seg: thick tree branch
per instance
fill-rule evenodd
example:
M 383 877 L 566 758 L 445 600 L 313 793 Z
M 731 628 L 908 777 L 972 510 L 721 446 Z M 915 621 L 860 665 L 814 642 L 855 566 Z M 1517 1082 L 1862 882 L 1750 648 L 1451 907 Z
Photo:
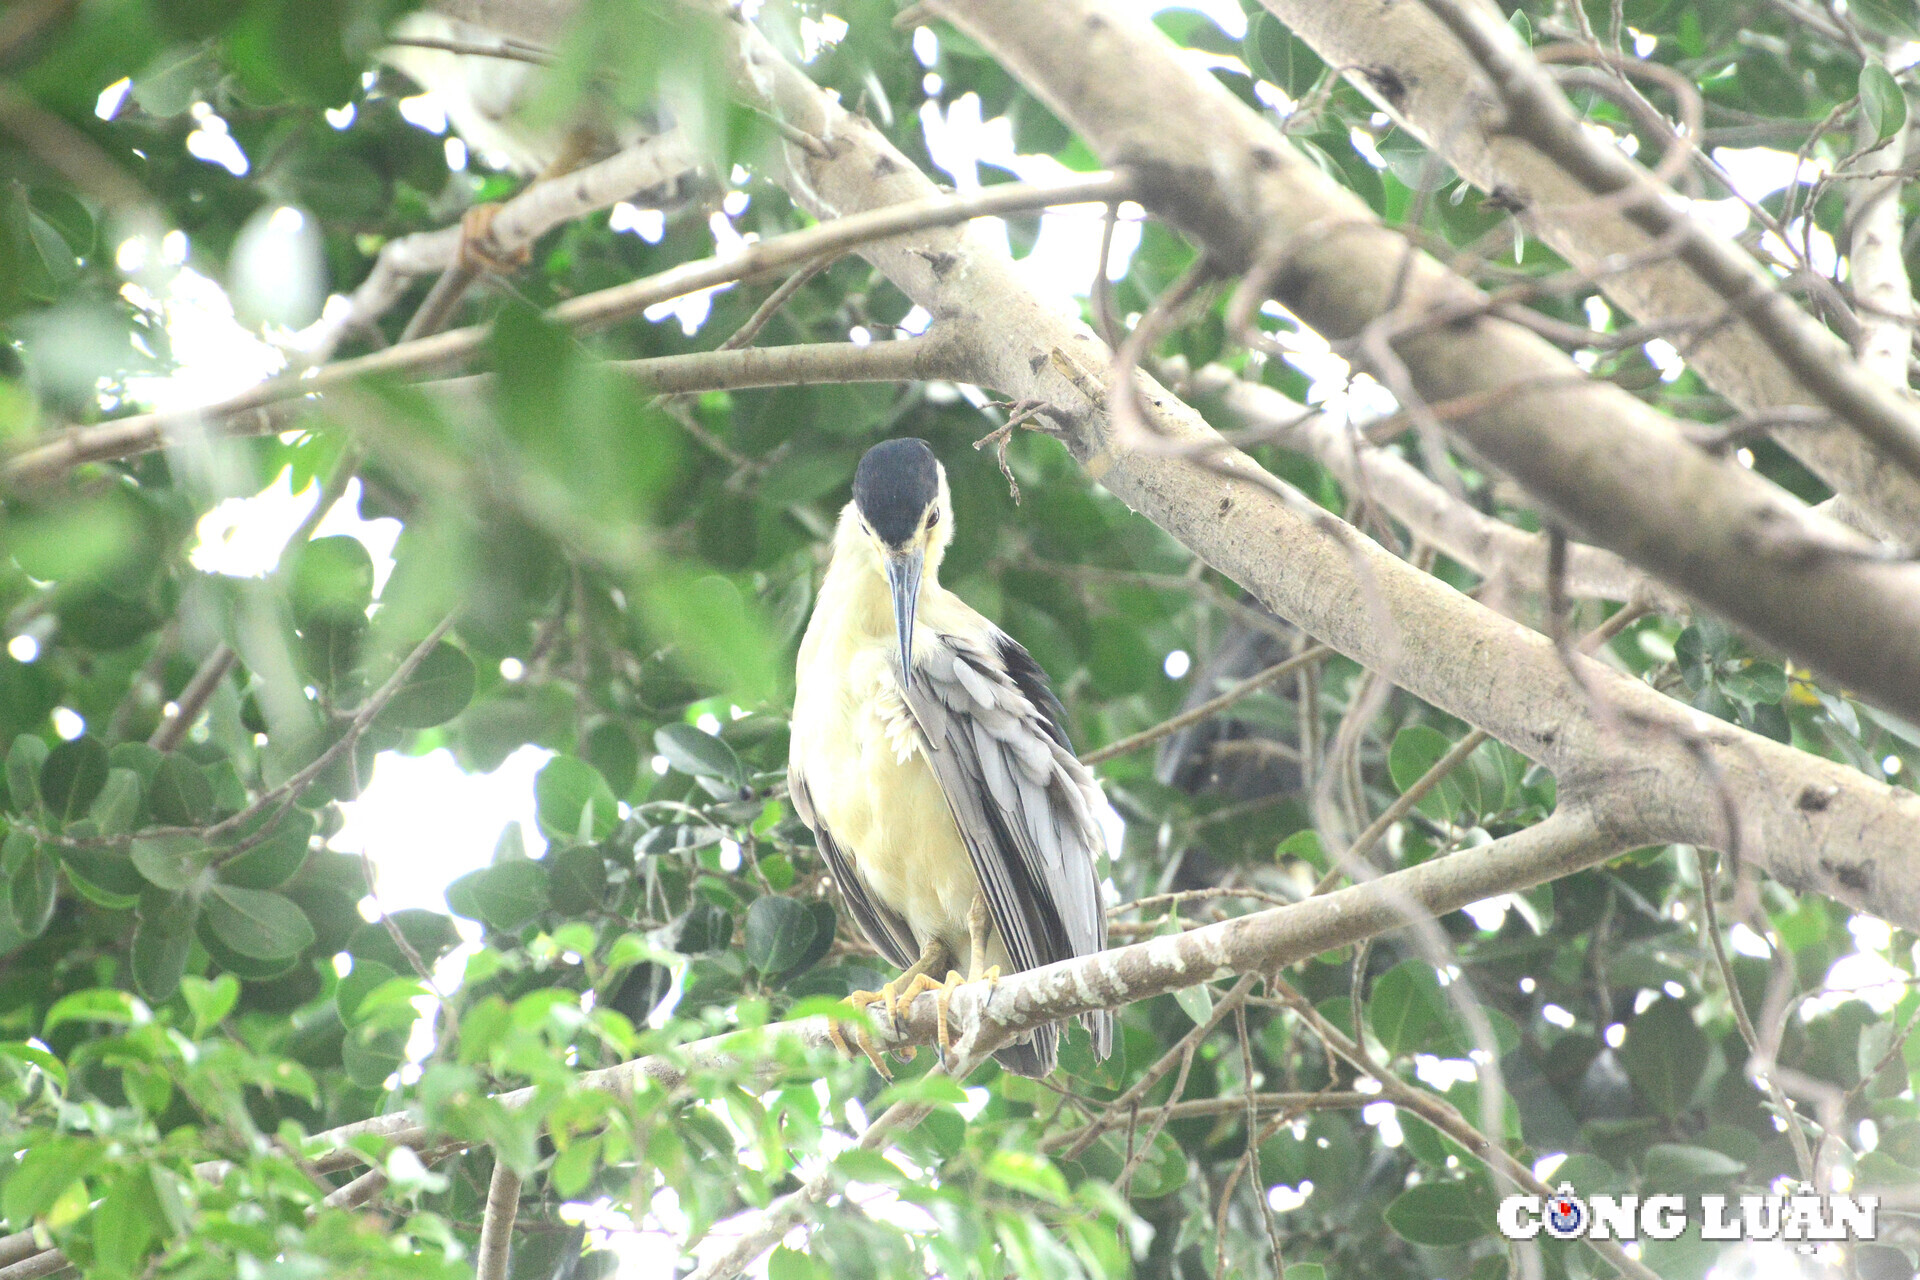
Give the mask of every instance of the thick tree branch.
M 1372 7 L 1307 0 L 1262 0 L 1265 5 L 1331 66 L 1349 68 L 1347 77 L 1479 188 L 1521 205 L 1524 224 L 1577 269 L 1591 275 L 1607 298 L 1627 314 L 1653 326 L 1720 313 L 1727 306 L 1719 292 L 1687 263 L 1669 255 L 1644 263 L 1654 239 L 1625 216 L 1615 202 L 1594 199 L 1586 185 L 1528 141 L 1503 128 L 1499 97 L 1476 61 L 1435 15 L 1419 3 Z M 1858 436 L 1820 424 L 1775 427 L 1772 434 L 1846 500 L 1851 515 L 1876 534 L 1910 545 L 1920 544 L 1920 484 L 1878 456 Z M 1745 416 L 1812 404 L 1815 399 L 1748 320 L 1736 317 L 1689 342 L 1686 361 Z M 1616 270 L 1617 263 L 1636 263 L 1631 270 Z
M 971 220 L 1066 204 L 1117 201 L 1131 196 L 1131 181 L 1124 175 L 1105 175 L 1046 185 L 1008 184 L 961 196 L 939 195 L 890 207 L 866 209 L 804 230 L 750 244 L 732 254 L 681 265 L 660 274 L 568 300 L 548 313 L 552 321 L 573 328 L 592 328 L 631 316 L 658 302 L 804 264 L 816 258 L 930 227 L 948 227 Z M 191 411 L 138 415 L 93 428 L 72 429 L 15 455 L 7 462 L 4 477 L 9 486 L 48 480 L 111 445 L 120 457 L 154 448 L 171 439 L 203 432 L 207 423 L 249 414 L 371 375 L 413 375 L 455 367 L 481 350 L 489 330 L 485 326 L 470 326 L 400 344 L 378 352 L 328 364 L 304 374 L 282 375 L 220 402 Z
M 1181 60 L 1163 34 L 1088 0 L 1033 6 L 1010 0 L 938 0 L 934 3 L 1087 137 L 1097 152 L 1137 173 L 1142 202 L 1197 238 L 1223 270 L 1250 273 L 1249 292 L 1271 292 L 1306 322 L 1337 340 L 1352 340 L 1404 370 L 1415 394 L 1430 403 L 1481 395 L 1484 409 L 1452 418 L 1446 428 L 1536 495 L 1556 520 L 1663 579 L 1773 646 L 1882 705 L 1920 716 L 1920 650 L 1906 641 L 1920 630 L 1920 568 L 1874 562 L 1867 545 L 1732 461 L 1712 458 L 1682 442 L 1672 423 L 1618 387 L 1586 381 L 1567 357 L 1521 327 L 1487 315 L 1487 297 L 1408 245 L 1215 80 Z M 1166 450 L 1192 447 L 1163 435 L 1152 444 Z M 1203 154 L 1185 143 L 1196 135 L 1210 138 Z
M 1635 835 L 1602 821 L 1603 800 L 1592 806 L 1570 800 L 1545 821 L 1512 836 L 1308 900 L 1028 971 L 1005 975 L 987 992 L 983 983 L 959 988 L 951 996 L 950 1025 L 963 1031 L 956 1047 L 974 1060 L 1040 1025 L 1091 1010 L 1124 1006 L 1205 982 L 1278 971 L 1297 962 L 1405 926 L 1410 914 L 1442 915 L 1488 897 L 1519 891 L 1600 862 L 1634 845 Z M 833 1045 L 827 1018 L 815 1017 L 700 1040 L 668 1052 L 581 1074 L 580 1085 L 627 1097 L 644 1085 L 675 1089 L 693 1072 L 755 1059 L 757 1046 L 768 1036 L 794 1037 L 813 1048 Z M 310 1161 L 319 1172 L 332 1173 L 366 1162 L 354 1140 L 374 1137 L 416 1149 L 435 1140 L 416 1115 L 397 1113 L 334 1128 L 309 1139 Z M 935 1042 L 935 1001 L 930 994 L 902 1007 L 899 1023 L 878 1020 L 871 1034 L 881 1050 Z M 531 1087 L 496 1095 L 503 1107 L 520 1108 L 535 1102 L 539 1091 Z M 212 1177 L 224 1168 L 217 1163 L 201 1167 Z
M 1596 196 L 1623 195 L 1622 214 L 1653 239 L 1672 244 L 1674 253 L 1735 312 L 1745 318 L 1771 351 L 1818 400 L 1915 480 L 1920 480 L 1920 413 L 1875 377 L 1862 370 L 1837 339 L 1790 300 L 1755 261 L 1670 204 L 1666 192 L 1623 152 L 1587 134 L 1566 100 L 1511 29 L 1491 13 L 1463 0 L 1422 0 L 1487 72 L 1506 109 L 1502 128 L 1531 142 Z

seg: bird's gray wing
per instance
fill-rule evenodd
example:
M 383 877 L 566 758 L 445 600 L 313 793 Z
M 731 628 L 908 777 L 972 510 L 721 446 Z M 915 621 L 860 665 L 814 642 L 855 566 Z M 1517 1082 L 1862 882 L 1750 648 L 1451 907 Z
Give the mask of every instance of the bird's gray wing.
M 799 817 L 815 835 L 816 843 L 849 910 L 866 937 L 896 966 L 905 969 L 917 960 L 918 948 L 906 920 L 875 898 L 850 857 L 838 845 L 830 831 L 817 815 L 804 775 L 796 768 L 789 768 L 789 793 Z
M 993 628 L 980 640 L 938 633 L 917 654 L 907 702 L 929 746 L 928 757 L 966 843 L 997 928 L 1016 968 L 1027 969 L 1104 950 L 1108 933 L 1094 865 L 1103 840 L 1095 813 L 1097 786 L 1068 746 L 1060 709 L 1037 664 L 1016 641 Z M 1112 1015 L 1102 1012 L 1084 1018 L 1101 1058 L 1111 1049 Z

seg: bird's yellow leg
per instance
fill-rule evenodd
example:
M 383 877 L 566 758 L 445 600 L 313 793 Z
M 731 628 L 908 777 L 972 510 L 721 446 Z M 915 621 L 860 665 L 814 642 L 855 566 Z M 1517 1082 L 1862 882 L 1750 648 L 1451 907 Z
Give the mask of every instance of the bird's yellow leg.
M 983 895 L 977 895 L 968 913 L 970 953 L 968 974 L 964 978 L 956 971 L 950 971 L 945 982 L 936 984 L 929 982 L 925 989 L 936 991 L 937 1034 L 943 1057 L 952 1050 L 949 1028 L 949 1008 L 953 992 L 966 982 L 983 981 L 996 985 L 1001 973 L 998 966 L 985 967 L 987 936 L 992 924 L 988 905 Z

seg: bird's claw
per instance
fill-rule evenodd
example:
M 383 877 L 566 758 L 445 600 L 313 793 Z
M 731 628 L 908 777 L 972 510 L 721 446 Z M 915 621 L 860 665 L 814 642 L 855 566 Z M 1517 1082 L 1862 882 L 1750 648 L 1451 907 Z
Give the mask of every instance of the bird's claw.
M 829 1021 L 828 1029 L 829 1037 L 842 1052 L 851 1057 L 856 1048 L 864 1055 L 883 1079 L 891 1081 L 894 1076 L 877 1052 L 870 1036 L 864 1026 L 854 1026 L 854 1044 L 850 1047 L 836 1022 Z M 849 993 L 848 1004 L 864 1014 L 873 1004 L 887 1005 L 889 1020 L 898 1023 L 894 1016 L 898 1003 L 893 983 L 887 983 L 879 992 L 860 990 Z

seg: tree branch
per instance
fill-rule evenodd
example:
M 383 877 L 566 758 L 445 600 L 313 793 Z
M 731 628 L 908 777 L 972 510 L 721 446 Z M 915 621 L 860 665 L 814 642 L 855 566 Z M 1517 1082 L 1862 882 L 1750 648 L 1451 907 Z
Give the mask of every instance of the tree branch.
M 522 1180 L 496 1153 L 477 1250 L 476 1280 L 508 1280 L 510 1273 L 510 1256 L 513 1232 L 518 1213 Z
M 1853 168 L 1896 170 L 1851 184 L 1848 189 L 1850 289 L 1862 322 L 1854 345 L 1861 367 L 1890 387 L 1904 391 L 1908 386 L 1908 356 L 1912 348 L 1916 319 L 1913 292 L 1902 255 L 1904 231 L 1900 196 L 1909 178 L 1897 172 L 1904 161 L 1912 123 L 1875 148 L 1867 137 L 1868 149 Z
M 1082 764 L 1093 766 L 1149 745 L 1216 714 L 1305 665 L 1328 656 L 1334 651 L 1326 645 L 1314 645 L 1239 682 L 1216 696 L 1150 728 L 1110 743 L 1081 757 Z
M 554 179 L 536 182 L 499 206 L 490 223 L 485 251 L 506 259 L 528 248 L 549 230 L 698 170 L 699 160 L 683 133 L 676 128 L 645 139 L 609 158 Z M 440 229 L 390 240 L 381 249 L 373 268 L 342 307 L 336 308 L 296 335 L 293 346 L 312 364 L 330 360 L 341 339 L 356 328 L 369 327 L 396 304 L 418 276 L 451 270 L 459 260 L 466 232 L 462 222 Z
M 1273 388 L 1240 378 L 1221 366 L 1206 366 L 1191 377 L 1191 388 L 1203 395 L 1217 395 L 1223 407 L 1250 426 L 1275 433 L 1280 446 L 1304 452 L 1328 468 L 1350 493 L 1365 496 L 1419 538 L 1484 578 L 1532 592 L 1545 590 L 1546 547 L 1542 536 L 1508 524 L 1467 505 L 1399 456 L 1365 441 L 1352 428 L 1330 416 L 1309 411 Z M 1678 599 L 1610 551 L 1583 544 L 1570 545 L 1565 591 L 1572 598 L 1626 601 L 1644 593 L 1658 611 L 1672 613 L 1685 609 Z
M 630 316 L 655 303 L 803 264 L 814 258 L 930 227 L 950 227 L 980 217 L 997 216 L 1052 206 L 1131 198 L 1131 179 L 1115 174 L 1046 185 L 1006 184 L 963 196 L 940 196 L 866 210 L 793 233 L 750 244 L 732 254 L 678 266 L 660 274 L 568 300 L 547 313 L 554 322 L 573 328 L 591 328 Z M 44 482 L 111 446 L 119 457 L 155 448 L 180 434 L 203 430 L 205 423 L 253 413 L 373 374 L 407 375 L 445 369 L 463 362 L 481 349 L 489 328 L 472 325 L 319 367 L 305 374 L 283 375 L 215 404 L 189 411 L 138 415 L 93 428 L 57 433 L 53 441 L 25 449 L 7 461 L 3 479 L 10 485 Z M 273 423 L 287 420 L 268 413 Z
M 1481 189 L 1519 203 L 1526 226 L 1598 285 L 1618 308 L 1650 325 L 1715 313 L 1727 306 L 1719 290 L 1678 257 L 1643 261 L 1654 240 L 1610 201 L 1595 201 L 1590 190 L 1554 158 L 1503 127 L 1499 96 L 1477 62 L 1434 14 L 1418 3 L 1370 11 L 1306 0 L 1262 0 L 1268 8 L 1333 67 L 1351 68 L 1347 78 Z M 1920 486 L 1850 433 L 1811 424 L 1776 427 L 1776 438 L 1849 502 L 1849 511 L 1875 533 L 1911 545 L 1920 542 Z M 1687 363 L 1746 416 L 1811 402 L 1814 398 L 1748 319 L 1736 317 L 1689 345 Z M 1608 269 L 1608 263 L 1639 262 L 1626 272 Z M 1815 346 L 1836 348 L 1831 339 L 1815 339 Z
M 1432 402 L 1485 394 L 1484 407 L 1447 424 L 1466 445 L 1536 494 L 1556 520 L 1679 588 L 1766 642 L 1884 706 L 1920 715 L 1920 650 L 1905 640 L 1920 631 L 1920 568 L 1872 563 L 1872 548 L 1752 472 L 1688 447 L 1667 420 L 1620 388 L 1587 380 L 1566 356 L 1518 325 L 1488 316 L 1486 296 L 1404 242 L 1208 74 L 1181 61 L 1164 35 L 1090 0 L 1035 6 L 1012 0 L 939 0 L 934 4 L 1087 137 L 1097 152 L 1137 173 L 1142 202 L 1195 236 L 1223 268 L 1250 273 L 1244 290 L 1274 294 L 1306 322 L 1337 340 L 1359 337 L 1405 366 L 1416 394 Z M 1211 140 L 1202 160 L 1183 141 L 1202 134 Z M 1113 466 L 1113 448 L 1102 441 L 1096 475 Z M 1193 448 L 1162 433 L 1163 448 Z
M 1660 186 L 1625 154 L 1587 134 L 1566 100 L 1508 26 L 1463 0 L 1422 0 L 1462 43 L 1491 79 L 1506 109 L 1503 128 L 1524 138 L 1561 166 L 1595 196 L 1626 195 L 1621 213 L 1654 240 L 1673 244 L 1673 252 L 1734 311 L 1744 317 L 1774 355 L 1825 405 L 1915 479 L 1920 479 L 1920 416 L 1881 381 L 1862 370 L 1833 335 L 1794 304 L 1751 258 L 1705 229 L 1688 214 L 1671 206 Z
M 865 344 L 827 343 L 712 351 L 608 363 L 609 368 L 628 374 L 645 390 L 659 394 L 825 383 L 886 382 L 959 378 L 965 373 L 957 351 L 935 331 L 920 337 Z M 56 443 L 21 452 L 6 464 L 5 481 L 22 486 L 45 483 L 72 466 L 131 457 L 168 446 L 173 426 L 164 415 L 142 415 L 93 427 L 69 429 Z M 235 438 L 279 433 L 294 428 L 312 406 L 308 400 L 287 400 L 214 420 L 224 435 Z M 479 374 L 419 384 L 431 396 L 471 408 L 477 405 L 492 375 Z
M 177 747 L 237 660 L 238 654 L 224 643 L 219 643 L 197 670 L 175 703 L 171 715 L 163 709 L 162 719 L 148 740 L 148 745 L 162 752 L 168 752 Z

